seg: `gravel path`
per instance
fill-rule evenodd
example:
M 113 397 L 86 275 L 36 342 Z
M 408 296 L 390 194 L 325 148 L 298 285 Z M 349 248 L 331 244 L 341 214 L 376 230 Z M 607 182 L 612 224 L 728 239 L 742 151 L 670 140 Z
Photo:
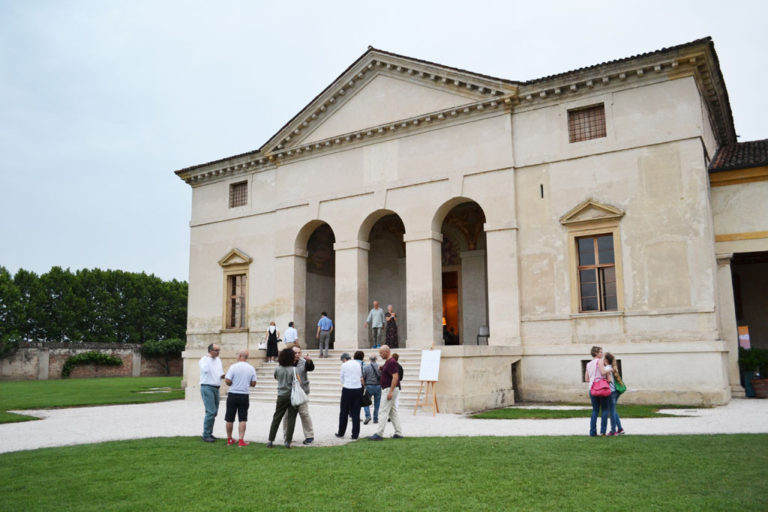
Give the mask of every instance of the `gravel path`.
M 203 407 L 201 402 L 179 400 L 161 403 L 20 411 L 28 415 L 38 416 L 43 420 L 0 425 L 0 435 L 4 441 L 0 446 L 0 453 L 49 447 L 141 438 L 183 436 L 199 436 L 202 429 Z M 627 419 L 621 422 L 629 435 L 709 434 L 734 433 L 768 433 L 768 400 L 750 399 L 734 399 L 727 406 L 705 409 L 672 409 L 664 412 L 684 416 L 671 418 Z M 420 412 L 414 416 L 411 408 L 405 408 L 400 416 L 405 437 L 450 436 L 536 436 L 587 435 L 589 420 L 584 418 L 540 420 L 479 420 L 460 415 Z M 315 444 L 325 446 L 350 442 L 351 422 L 345 439 L 334 438 L 338 423 L 338 406 L 310 405 L 315 433 Z M 274 405 L 251 402 L 246 440 L 259 443 L 266 443 Z M 222 402 L 213 435 L 225 438 L 224 412 L 225 406 Z M 361 438 L 373 434 L 378 424 L 361 425 Z M 300 447 L 303 436 L 298 417 L 294 444 Z M 390 437 L 394 431 L 388 424 L 384 437 Z M 282 442 L 282 435 L 279 431 L 277 441 Z

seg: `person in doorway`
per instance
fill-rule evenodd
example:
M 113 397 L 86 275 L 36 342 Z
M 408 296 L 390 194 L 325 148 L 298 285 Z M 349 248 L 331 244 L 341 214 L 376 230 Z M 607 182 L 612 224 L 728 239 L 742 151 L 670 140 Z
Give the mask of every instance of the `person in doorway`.
M 387 311 L 385 315 L 386 326 L 385 331 L 385 343 L 392 348 L 399 348 L 397 314 L 393 311 L 393 307 L 391 304 L 387 306 Z
M 212 433 L 215 420 L 218 411 L 220 400 L 220 389 L 221 379 L 225 377 L 220 357 L 220 346 L 216 344 L 210 344 L 208 347 L 208 354 L 199 360 L 200 378 L 200 390 L 202 399 L 205 409 L 205 414 L 203 426 L 202 440 L 206 442 L 214 442 L 215 440 Z
M 382 388 L 383 399 L 380 414 L 380 423 L 377 432 L 373 435 L 368 437 L 369 440 L 375 441 L 379 441 L 383 440 L 383 436 L 388 420 L 390 420 L 395 430 L 392 439 L 399 439 L 403 438 L 396 402 L 400 392 L 399 373 L 398 363 L 392 356 L 390 347 L 383 345 L 379 350 L 379 354 L 385 362 L 381 369 L 381 375 L 380 384 Z
M 351 359 L 350 355 L 346 352 L 341 355 L 342 363 L 340 373 L 340 378 L 342 386 L 342 391 L 340 403 L 339 422 L 338 430 L 334 435 L 339 438 L 344 437 L 348 422 L 348 418 L 351 414 L 352 420 L 352 432 L 351 437 L 353 440 L 358 439 L 360 428 L 360 412 L 363 388 L 363 384 L 362 371 L 360 362 Z
M 255 369 L 247 362 L 249 355 L 248 350 L 241 350 L 238 354 L 238 361 L 229 368 L 225 376 L 225 382 L 230 388 L 227 395 L 225 419 L 227 436 L 227 445 L 234 445 L 236 440 L 232 437 L 235 416 L 236 412 L 239 423 L 239 439 L 236 445 L 243 447 L 249 444 L 244 439 L 246 428 L 249 405 L 249 387 L 255 387 L 257 379 Z
M 330 337 L 334 328 L 332 320 L 328 318 L 327 313 L 323 311 L 317 325 L 316 339 L 318 340 L 319 356 L 321 358 L 327 358 L 330 342 Z
M 274 363 L 278 356 L 278 343 L 280 335 L 279 331 L 277 330 L 275 322 L 271 321 L 265 337 L 267 343 L 266 358 L 266 362 L 270 363 Z
M 382 328 L 384 327 L 385 317 L 384 311 L 380 308 L 378 301 L 373 300 L 373 308 L 369 311 L 364 327 L 367 329 L 370 323 L 372 331 L 373 348 L 378 348 L 380 345 L 380 336 Z
M 296 345 L 292 349 L 295 355 L 295 365 L 300 384 L 307 396 L 307 401 L 300 405 L 297 412 L 301 420 L 303 430 L 305 438 L 302 444 L 307 445 L 311 444 L 314 440 L 313 424 L 308 408 L 310 389 L 307 373 L 315 369 L 314 363 L 309 355 L 302 356 L 302 352 L 300 347 Z M 287 420 L 283 420 L 284 437 L 287 432 Z
M 377 362 L 377 357 L 373 355 L 369 357 L 370 363 L 363 368 L 363 378 L 365 383 L 365 387 L 374 402 L 373 421 L 376 425 L 378 421 L 381 396 L 380 373 Z M 364 424 L 368 424 L 371 420 L 370 406 L 364 406 L 365 417 Z

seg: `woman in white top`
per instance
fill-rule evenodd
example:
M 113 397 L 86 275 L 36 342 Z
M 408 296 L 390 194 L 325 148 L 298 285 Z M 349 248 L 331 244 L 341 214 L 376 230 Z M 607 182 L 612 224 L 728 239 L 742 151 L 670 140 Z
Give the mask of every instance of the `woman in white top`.
M 593 396 L 590 391 L 590 395 L 592 406 L 592 410 L 589 436 L 597 436 L 596 426 L 597 418 L 599 411 L 601 414 L 601 437 L 606 435 L 607 422 L 609 413 L 609 403 L 610 397 L 603 397 Z M 605 367 L 603 360 L 603 352 L 601 347 L 593 346 L 591 350 L 592 360 L 587 364 L 585 377 L 589 382 L 590 390 L 594 381 L 606 379 L 609 372 Z
M 278 343 L 280 335 L 279 330 L 277 330 L 275 322 L 271 321 L 265 337 L 267 345 L 266 356 L 266 362 L 276 362 L 278 355 Z

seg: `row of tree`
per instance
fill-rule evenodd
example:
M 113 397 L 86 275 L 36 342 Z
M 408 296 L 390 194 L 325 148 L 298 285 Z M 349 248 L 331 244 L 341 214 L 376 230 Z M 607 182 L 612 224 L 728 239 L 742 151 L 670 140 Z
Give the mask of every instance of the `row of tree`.
M 21 269 L 13 275 L 0 265 L 0 340 L 23 342 L 66 342 L 143 343 L 148 340 L 185 339 L 188 284 L 182 281 L 164 281 L 154 275 L 99 269 L 71 271 L 56 267 L 41 275 Z

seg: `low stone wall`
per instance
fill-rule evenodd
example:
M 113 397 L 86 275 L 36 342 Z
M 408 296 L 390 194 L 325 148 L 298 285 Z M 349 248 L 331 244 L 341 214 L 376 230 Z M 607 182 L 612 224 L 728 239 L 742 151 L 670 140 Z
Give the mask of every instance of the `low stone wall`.
M 110 377 L 127 376 L 166 376 L 163 361 L 155 358 L 143 358 L 141 352 L 141 344 L 116 344 L 94 343 L 75 344 L 53 343 L 32 343 L 22 347 L 12 356 L 0 361 L 0 380 L 37 380 L 60 379 L 63 366 L 68 358 L 81 353 L 93 351 L 101 352 L 122 359 L 122 366 L 78 365 L 74 367 L 70 376 L 72 378 Z M 170 362 L 170 376 L 182 376 L 182 360 L 179 356 Z

